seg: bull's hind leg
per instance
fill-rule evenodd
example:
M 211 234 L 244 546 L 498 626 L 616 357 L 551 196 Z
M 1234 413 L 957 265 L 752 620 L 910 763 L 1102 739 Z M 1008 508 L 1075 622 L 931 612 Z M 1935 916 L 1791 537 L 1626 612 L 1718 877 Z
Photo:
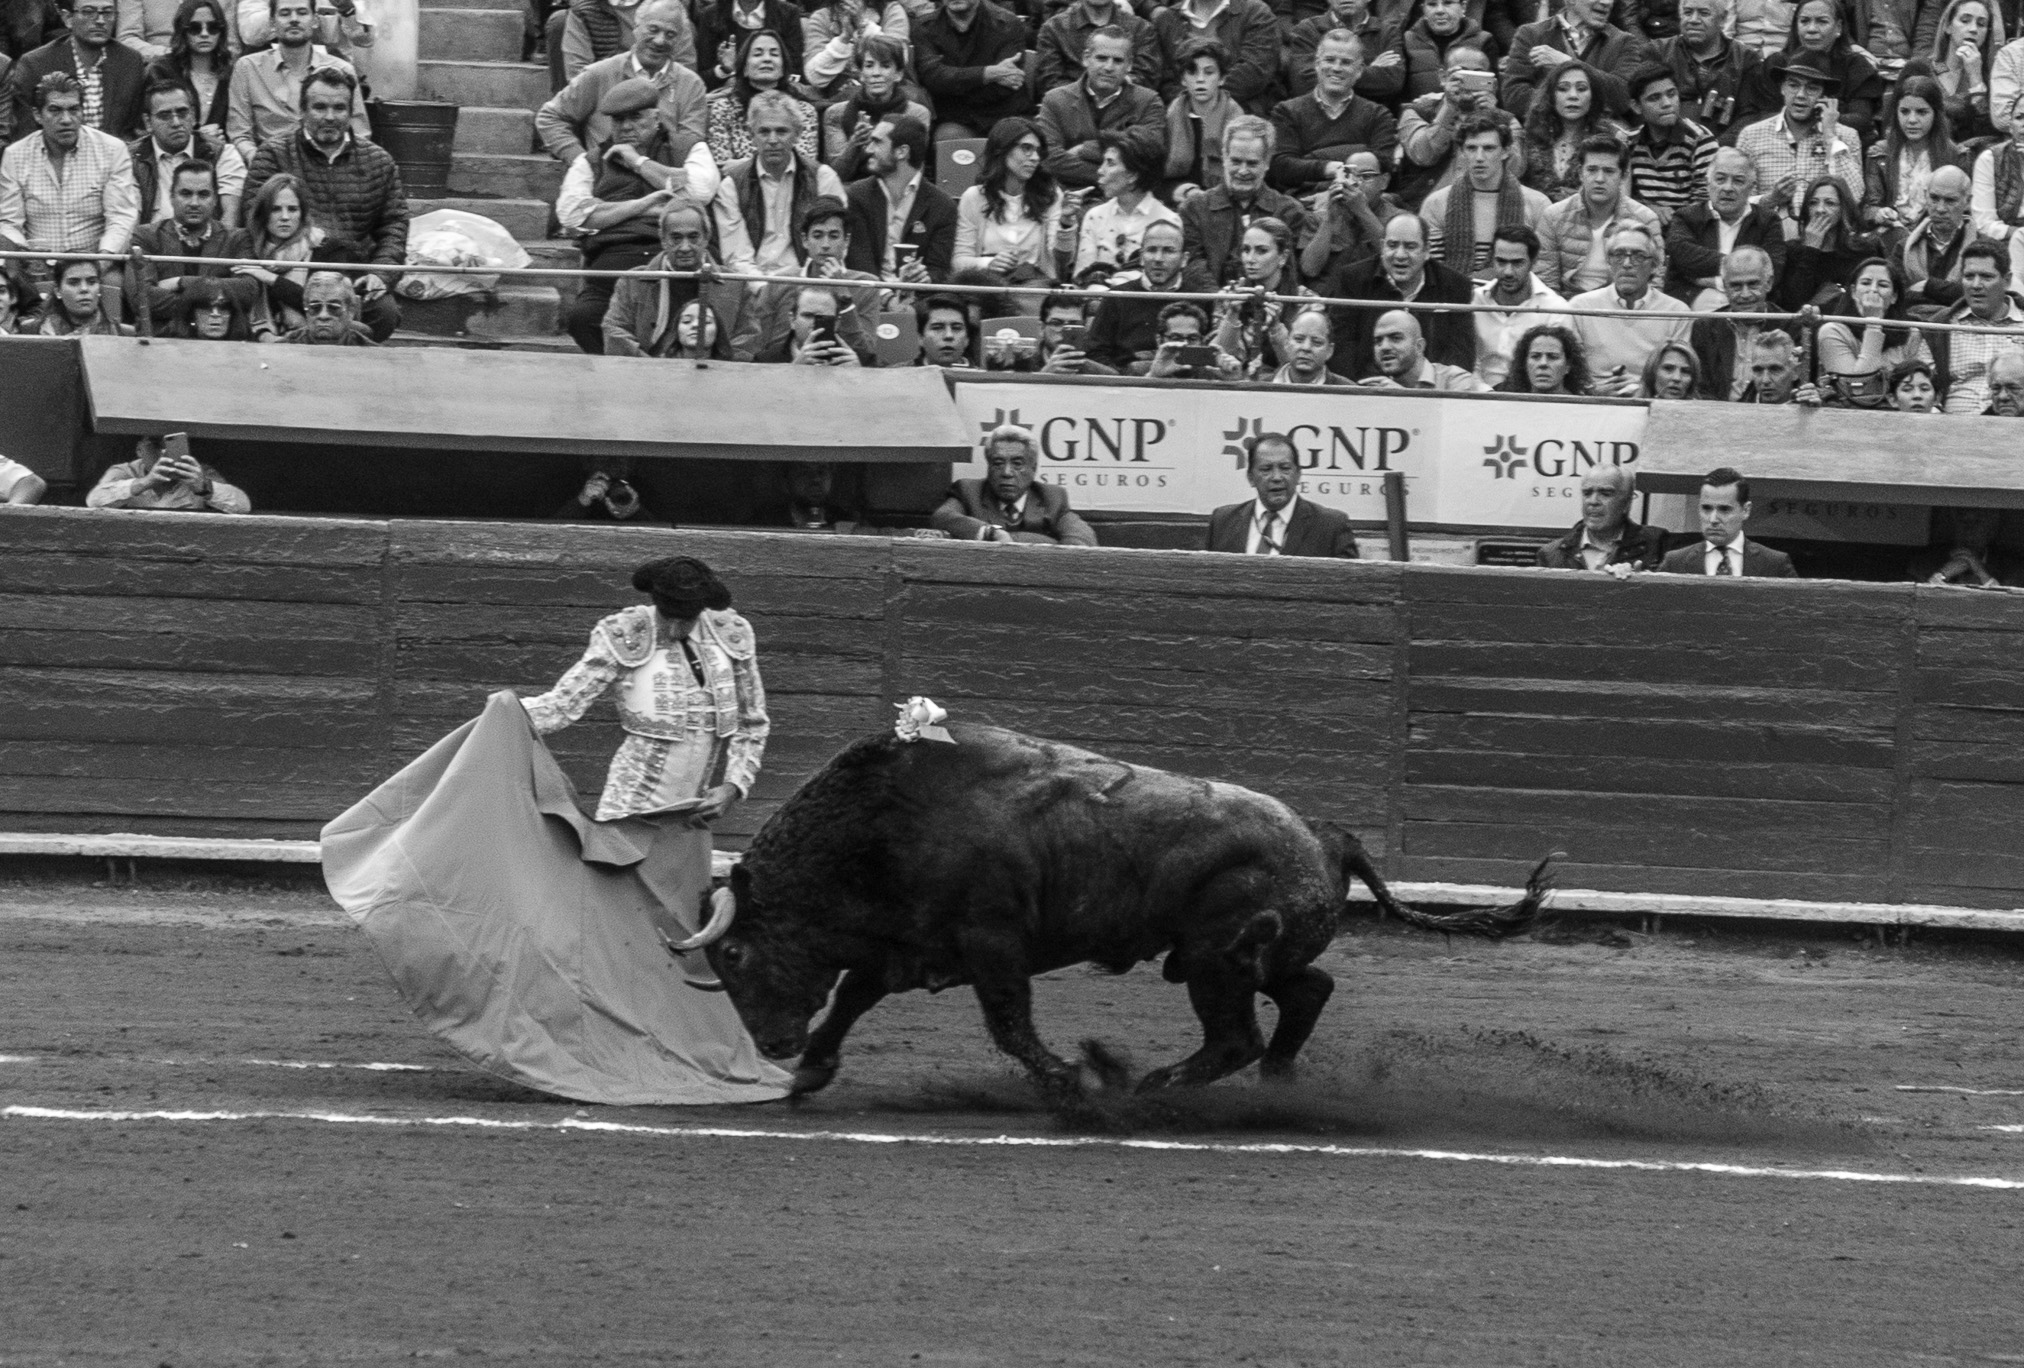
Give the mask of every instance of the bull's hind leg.
M 1200 962 L 1187 979 L 1190 1000 L 1204 1028 L 1204 1044 L 1197 1052 L 1178 1063 L 1149 1072 L 1136 1089 L 1143 1092 L 1170 1086 L 1191 1086 L 1205 1084 L 1244 1068 L 1264 1054 L 1264 1041 L 1255 1016 L 1256 978 L 1223 955 Z
M 1278 1007 L 1278 1022 L 1260 1063 L 1261 1077 L 1287 1079 L 1293 1076 L 1295 1058 L 1310 1036 L 1324 1007 L 1334 991 L 1334 981 L 1328 973 L 1311 965 L 1306 965 L 1264 985 L 1262 990 Z

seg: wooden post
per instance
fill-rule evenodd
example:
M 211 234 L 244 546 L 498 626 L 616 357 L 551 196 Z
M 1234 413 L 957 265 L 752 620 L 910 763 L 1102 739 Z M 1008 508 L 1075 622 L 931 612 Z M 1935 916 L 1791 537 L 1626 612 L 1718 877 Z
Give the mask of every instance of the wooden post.
M 1410 560 L 1406 523 L 1406 502 L 1405 479 L 1403 472 L 1394 470 L 1384 472 L 1383 485 L 1386 513 L 1389 558 L 1397 563 Z

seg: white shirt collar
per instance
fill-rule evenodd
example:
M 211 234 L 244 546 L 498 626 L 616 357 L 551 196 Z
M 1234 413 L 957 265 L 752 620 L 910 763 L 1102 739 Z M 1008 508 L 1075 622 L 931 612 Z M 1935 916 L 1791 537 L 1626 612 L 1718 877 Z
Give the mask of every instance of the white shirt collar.
M 1732 570 L 1740 576 L 1742 569 L 1742 558 L 1746 540 L 1746 535 L 1740 531 L 1727 548 L 1720 548 L 1719 553 L 1724 554 L 1731 549 L 1737 554 L 1732 564 Z M 1704 571 L 1713 571 L 1713 558 L 1719 552 L 1717 548 L 1703 538 Z
M 1299 506 L 1300 499 L 1297 493 L 1281 508 L 1269 513 L 1260 499 L 1254 497 L 1253 504 L 1252 527 L 1262 534 L 1267 516 L 1275 516 L 1277 520 L 1273 527 L 1281 534 L 1282 541 L 1285 528 L 1289 526 L 1292 517 Z

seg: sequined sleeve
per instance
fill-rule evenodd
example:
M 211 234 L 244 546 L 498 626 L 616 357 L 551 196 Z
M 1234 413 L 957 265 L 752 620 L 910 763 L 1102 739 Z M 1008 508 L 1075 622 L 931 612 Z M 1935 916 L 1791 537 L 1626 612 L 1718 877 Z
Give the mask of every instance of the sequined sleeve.
M 614 654 L 604 632 L 594 631 L 585 654 L 547 693 L 521 701 L 536 735 L 546 735 L 560 730 L 580 719 L 592 704 L 618 679 L 625 669 Z
M 729 740 L 723 781 L 738 788 L 741 799 L 748 796 L 759 772 L 764 749 L 770 730 L 763 685 L 754 652 L 747 657 L 731 657 L 739 715 L 738 727 Z

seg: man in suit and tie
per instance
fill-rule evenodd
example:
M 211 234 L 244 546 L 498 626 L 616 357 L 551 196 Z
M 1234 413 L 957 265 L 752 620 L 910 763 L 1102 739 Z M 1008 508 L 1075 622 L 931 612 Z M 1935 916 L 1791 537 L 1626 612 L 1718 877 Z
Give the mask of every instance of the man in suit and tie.
M 1798 577 L 1789 556 L 1747 540 L 1742 529 L 1751 512 L 1749 483 L 1733 468 L 1721 467 L 1706 475 L 1698 500 L 1704 540 L 1668 554 L 1659 565 L 1660 572 L 1721 577 Z
M 927 126 L 909 115 L 883 117 L 872 131 L 863 152 L 870 175 L 847 186 L 849 248 L 845 261 L 849 270 L 917 283 L 946 283 L 951 272 L 957 224 L 956 202 L 924 175 L 929 143 Z M 912 248 L 895 252 L 895 246 Z
M 1206 550 L 1256 555 L 1358 558 L 1359 552 L 1347 515 L 1297 497 L 1302 474 L 1297 448 L 1287 435 L 1263 432 L 1247 443 L 1247 478 L 1257 495 L 1253 500 L 1216 509 L 1210 519 Z
M 1098 546 L 1094 531 L 1070 508 L 1066 492 L 1059 486 L 1036 482 L 1039 457 L 1038 441 L 1029 429 L 1004 423 L 988 432 L 982 443 L 988 471 L 986 478 L 955 481 L 945 500 L 931 516 L 931 526 L 953 539 L 991 542 Z

